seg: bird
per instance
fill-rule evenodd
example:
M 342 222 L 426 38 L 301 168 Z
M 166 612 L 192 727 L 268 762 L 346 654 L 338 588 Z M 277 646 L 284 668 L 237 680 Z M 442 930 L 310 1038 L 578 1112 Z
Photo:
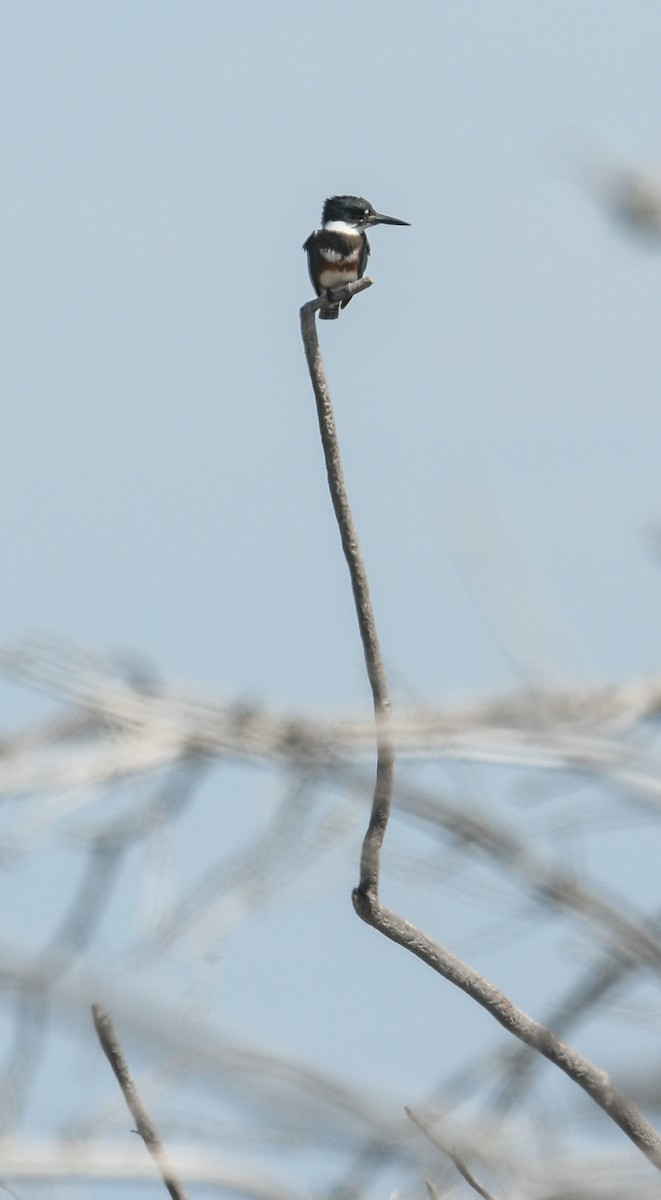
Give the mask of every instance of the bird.
M 364 230 L 378 224 L 409 226 L 409 222 L 379 213 L 366 198 L 353 195 L 339 195 L 327 198 L 323 207 L 321 228 L 312 232 L 302 247 L 307 253 L 310 278 L 317 295 L 321 297 L 362 277 L 365 271 L 371 248 Z M 345 308 L 351 297 L 340 302 L 329 303 L 322 306 L 319 313 L 320 319 L 337 319 L 341 307 Z

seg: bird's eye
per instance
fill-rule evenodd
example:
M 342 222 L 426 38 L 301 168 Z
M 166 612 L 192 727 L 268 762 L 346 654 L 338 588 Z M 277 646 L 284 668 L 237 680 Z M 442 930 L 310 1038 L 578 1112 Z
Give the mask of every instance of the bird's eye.
M 369 216 L 370 214 L 370 210 L 366 208 L 364 211 L 364 216 Z

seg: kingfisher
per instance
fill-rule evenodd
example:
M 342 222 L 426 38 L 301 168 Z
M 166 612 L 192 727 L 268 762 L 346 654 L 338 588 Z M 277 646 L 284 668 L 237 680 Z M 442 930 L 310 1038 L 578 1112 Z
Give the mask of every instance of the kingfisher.
M 409 226 L 409 222 L 378 213 L 370 202 L 362 197 L 351 195 L 332 196 L 325 201 L 322 214 L 322 227 L 314 231 L 305 242 L 303 248 L 307 252 L 310 277 L 318 297 L 363 277 L 371 249 L 364 230 L 378 224 Z M 322 306 L 319 312 L 320 319 L 336 319 L 339 315 L 340 307 L 344 308 L 350 301 L 351 297 L 339 303 L 330 303 Z

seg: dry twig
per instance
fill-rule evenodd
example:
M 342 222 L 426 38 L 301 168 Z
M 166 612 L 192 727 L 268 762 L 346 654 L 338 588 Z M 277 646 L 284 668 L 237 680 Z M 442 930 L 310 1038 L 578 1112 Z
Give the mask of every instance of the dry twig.
M 157 1129 L 143 1104 L 131 1075 L 111 1019 L 99 1004 L 95 1003 L 92 1007 L 95 1028 L 102 1047 L 117 1079 L 127 1105 L 136 1122 L 137 1128 L 159 1171 L 172 1200 L 188 1200 L 187 1194 L 177 1179 L 168 1161 Z
M 390 812 L 394 775 L 394 745 L 390 724 L 390 700 L 369 592 L 368 579 L 345 486 L 331 400 L 318 341 L 315 316 L 321 301 L 315 300 L 303 305 L 300 311 L 302 337 L 315 399 L 331 498 L 349 571 L 367 672 L 373 696 L 377 742 L 377 770 L 371 814 L 362 849 L 359 884 L 352 894 L 356 912 L 366 923 L 413 954 L 480 1004 L 509 1032 L 547 1058 L 579 1086 L 595 1101 L 657 1168 L 661 1171 L 661 1136 L 629 1099 L 614 1088 L 608 1075 L 562 1041 L 552 1031 L 527 1015 L 483 976 L 409 922 L 381 904 L 378 895 L 381 850 Z M 348 297 L 370 285 L 371 281 L 360 280 L 337 293 L 338 298 Z
M 304 305 L 300 311 L 303 342 L 315 398 L 330 492 L 346 561 L 348 566 L 367 673 L 372 693 L 377 737 L 377 768 L 372 808 L 368 829 L 363 842 L 358 893 L 378 903 L 379 858 L 390 811 L 394 778 L 394 744 L 390 727 L 391 705 L 371 601 L 367 573 L 362 555 L 345 485 L 332 405 L 318 342 L 315 316 L 321 302 L 317 299 Z M 336 294 L 343 299 L 371 286 L 371 279 L 362 278 Z

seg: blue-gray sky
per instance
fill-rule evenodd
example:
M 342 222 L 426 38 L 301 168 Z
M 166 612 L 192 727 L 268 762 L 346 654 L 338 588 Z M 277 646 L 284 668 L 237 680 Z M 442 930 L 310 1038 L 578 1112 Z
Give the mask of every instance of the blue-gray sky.
M 139 649 L 167 672 L 297 705 L 362 703 L 365 691 L 346 587 L 326 498 L 297 325 L 297 306 L 310 293 L 301 246 L 327 193 L 350 189 L 411 220 L 411 230 L 378 229 L 373 236 L 374 289 L 323 334 L 346 462 L 390 665 L 424 695 L 501 683 L 506 671 L 448 557 L 446 521 L 469 503 L 503 506 L 525 556 L 601 676 L 643 670 L 656 665 L 658 577 L 643 544 L 643 527 L 657 519 L 659 259 L 620 237 L 571 179 L 560 151 L 574 133 L 637 162 L 660 158 L 657 5 L 606 4 L 367 4 L 350 8 L 191 3 L 7 5 L 1 13 L 5 379 L 2 491 L 3 633 L 34 627 Z
M 567 632 L 565 678 L 607 680 L 658 670 L 661 574 L 647 534 L 660 518 L 661 254 L 624 236 L 575 179 L 568 149 L 582 139 L 626 163 L 661 164 L 661 11 L 655 2 L 476 0 L 261 5 L 200 0 L 22 3 L 0 8 L 0 86 L 3 435 L 0 446 L 0 635 L 4 641 L 32 629 L 141 653 L 166 677 L 293 710 L 360 710 L 370 704 L 345 572 L 330 508 L 298 325 L 298 306 L 311 295 L 302 247 L 329 193 L 359 192 L 412 227 L 374 231 L 370 272 L 376 284 L 321 334 L 351 492 L 395 696 L 424 701 L 511 686 L 518 676 L 484 621 L 456 561 L 454 546 L 466 514 L 501 512 L 524 562 Z M 253 1000 L 235 1012 L 243 1033 L 291 1045 L 290 999 L 276 990 L 265 1013 Z M 400 1072 L 402 1087 L 428 1084 L 392 1013 L 386 1065 L 377 1044 L 366 1074 Z M 329 1009 L 328 1057 L 342 1070 L 353 1072 L 366 1029 L 342 1027 Z M 309 1014 L 297 1017 L 300 1053 L 312 1056 L 318 1033 Z M 346 931 L 367 955 L 394 957 L 353 928 L 345 890 Z M 411 1001 L 431 1019 L 436 1003 L 431 987 Z M 416 989 L 422 968 L 400 964 L 404 988 Z

